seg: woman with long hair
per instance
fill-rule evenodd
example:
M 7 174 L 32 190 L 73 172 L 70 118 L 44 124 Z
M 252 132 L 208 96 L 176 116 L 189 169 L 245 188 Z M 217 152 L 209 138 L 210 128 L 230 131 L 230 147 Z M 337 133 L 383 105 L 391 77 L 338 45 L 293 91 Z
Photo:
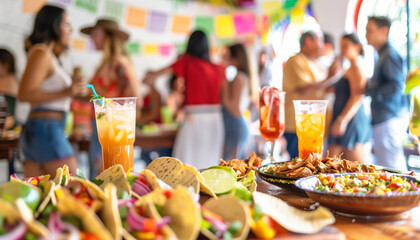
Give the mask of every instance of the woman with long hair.
M 178 158 L 182 161 L 201 169 L 218 164 L 222 151 L 224 132 L 220 101 L 220 91 L 224 75 L 224 67 L 211 63 L 209 55 L 209 45 L 206 35 L 201 31 L 194 31 L 190 36 L 185 54 L 180 57 L 175 63 L 158 71 L 148 74 L 146 78 L 155 79 L 164 74 L 174 74 L 178 77 L 182 77 L 185 82 L 185 99 L 184 106 L 185 118 L 178 132 L 175 143 L 172 155 Z
M 338 156 L 342 153 L 344 158 L 360 162 L 363 162 L 364 150 L 364 144 L 370 140 L 370 122 L 363 105 L 363 100 L 367 78 L 363 73 L 360 64 L 360 57 L 364 55 L 363 48 L 356 34 L 346 34 L 341 38 L 340 45 L 341 55 L 345 58 L 350 61 L 350 67 L 339 81 L 335 84 L 334 88 L 336 97 L 334 102 L 332 124 L 330 132 L 329 147 L 329 156 Z
M 72 29 L 67 12 L 60 7 L 45 5 L 36 15 L 33 31 L 25 43 L 28 50 L 27 64 L 20 84 L 18 96 L 19 100 L 31 103 L 31 110 L 27 122 L 22 132 L 19 144 L 25 157 L 24 166 L 24 173 L 26 177 L 48 174 L 54 176 L 57 168 L 67 164 L 72 172 L 76 171 L 77 163 L 71 146 L 64 134 L 66 115 L 69 110 L 72 97 L 84 95 L 88 92 L 83 79 L 72 79 L 63 69 L 58 59 L 61 53 L 69 47 L 71 38 Z
M 253 93 L 255 94 L 256 90 L 255 88 L 254 79 L 251 75 L 251 70 L 247 52 L 245 46 L 239 43 L 228 47 L 226 53 L 223 58 L 226 64 L 236 68 L 236 76 L 232 79 L 224 81 L 222 87 L 222 94 L 223 114 L 225 130 L 225 136 L 223 154 L 223 158 L 228 160 L 234 158 L 243 159 L 245 156 L 245 148 L 250 137 L 248 125 L 242 115 L 243 112 L 249 109 Z
M 102 59 L 92 79 L 91 84 L 95 86 L 97 93 L 107 98 L 124 97 L 139 97 L 139 84 L 134 74 L 132 61 L 128 52 L 125 47 L 125 43 L 129 37 L 127 33 L 121 30 L 115 21 L 107 19 L 99 19 L 94 26 L 82 28 L 81 32 L 89 35 L 93 42 L 97 50 L 103 51 Z M 94 178 L 98 172 L 102 171 L 102 157 L 101 146 L 98 139 L 96 124 L 93 111 L 92 112 L 92 133 L 89 156 L 90 178 Z

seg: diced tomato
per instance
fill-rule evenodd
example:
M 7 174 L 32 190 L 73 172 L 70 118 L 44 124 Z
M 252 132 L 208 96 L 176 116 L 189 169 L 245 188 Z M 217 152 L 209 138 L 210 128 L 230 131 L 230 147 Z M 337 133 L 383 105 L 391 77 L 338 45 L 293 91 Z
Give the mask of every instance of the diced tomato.
M 158 231 L 158 229 L 157 224 L 155 220 L 150 218 L 146 218 L 144 221 L 144 231 L 147 232 L 152 232 L 154 233 Z
M 171 198 L 172 194 L 173 193 L 169 190 L 164 190 L 164 192 L 163 192 L 166 198 L 169 199 Z
M 139 174 L 138 178 L 138 182 L 139 181 L 145 184 L 145 185 L 150 187 L 150 186 L 147 181 L 143 175 Z
M 393 183 L 391 183 L 387 186 L 385 187 L 389 188 L 394 189 L 392 190 L 400 188 L 402 185 L 401 183 L 395 182 Z
M 380 173 L 380 177 L 379 175 L 380 179 L 386 180 L 384 181 L 389 181 L 390 179 L 389 175 L 385 173 Z
M 80 239 L 83 240 L 99 240 L 99 238 L 98 238 L 94 235 L 90 233 L 86 232 L 81 232 L 80 235 Z

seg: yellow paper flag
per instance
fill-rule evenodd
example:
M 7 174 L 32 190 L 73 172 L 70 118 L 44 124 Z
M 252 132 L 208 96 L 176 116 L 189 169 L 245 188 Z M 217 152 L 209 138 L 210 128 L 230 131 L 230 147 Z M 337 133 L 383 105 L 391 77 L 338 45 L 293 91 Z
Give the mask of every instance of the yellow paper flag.
M 172 27 L 172 32 L 178 34 L 188 34 L 190 30 L 190 26 L 191 24 L 192 18 L 188 16 L 175 15 L 173 18 Z
M 146 10 L 138 8 L 132 7 L 128 7 L 126 17 L 126 21 L 127 25 L 132 26 L 143 28 L 146 26 L 147 12 Z
M 281 10 L 281 2 L 279 1 L 269 1 L 265 2 L 262 2 L 261 4 L 263 11 L 264 14 L 266 15 L 270 15 L 274 13 L 275 12 L 279 11 L 280 8 Z
M 151 44 L 145 44 L 144 47 L 144 51 L 143 49 L 144 54 L 149 55 L 157 55 L 159 53 L 159 49 L 157 45 Z
M 235 32 L 232 17 L 232 15 L 219 15 L 215 17 L 214 25 L 215 23 L 215 31 L 217 36 L 222 38 L 226 38 L 233 37 Z
M 87 42 L 83 39 L 78 38 L 74 38 L 72 42 L 72 49 L 78 51 L 85 51 L 87 48 Z
M 291 22 L 294 23 L 299 24 L 303 24 L 304 22 L 304 17 L 305 11 L 302 9 L 296 8 L 291 11 Z
M 47 0 L 24 0 L 22 4 L 22 12 L 25 13 L 34 14 L 38 12 L 42 6 L 46 4 L 47 2 Z

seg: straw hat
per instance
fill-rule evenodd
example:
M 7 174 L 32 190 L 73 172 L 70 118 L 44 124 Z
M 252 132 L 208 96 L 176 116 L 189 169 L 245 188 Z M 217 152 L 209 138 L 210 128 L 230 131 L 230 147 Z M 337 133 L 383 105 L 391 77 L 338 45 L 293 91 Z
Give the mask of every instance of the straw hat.
M 126 40 L 129 38 L 129 34 L 119 29 L 118 23 L 112 20 L 108 19 L 98 19 L 95 25 L 93 26 L 85 27 L 81 29 L 81 32 L 89 35 L 94 28 L 98 27 L 102 28 L 107 31 L 109 31 L 115 34 L 125 41 Z

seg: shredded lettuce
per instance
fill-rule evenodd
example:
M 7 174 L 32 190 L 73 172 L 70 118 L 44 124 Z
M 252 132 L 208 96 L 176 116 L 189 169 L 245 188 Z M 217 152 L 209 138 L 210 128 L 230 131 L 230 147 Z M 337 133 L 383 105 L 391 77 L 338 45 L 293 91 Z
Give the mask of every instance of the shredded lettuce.
M 76 171 L 76 176 L 80 178 L 85 179 L 83 172 L 81 169 L 77 168 Z
M 247 175 L 242 179 L 239 181 L 237 181 L 246 187 L 248 187 L 252 182 L 256 180 L 255 171 L 251 170 L 252 171 L 249 171 Z

